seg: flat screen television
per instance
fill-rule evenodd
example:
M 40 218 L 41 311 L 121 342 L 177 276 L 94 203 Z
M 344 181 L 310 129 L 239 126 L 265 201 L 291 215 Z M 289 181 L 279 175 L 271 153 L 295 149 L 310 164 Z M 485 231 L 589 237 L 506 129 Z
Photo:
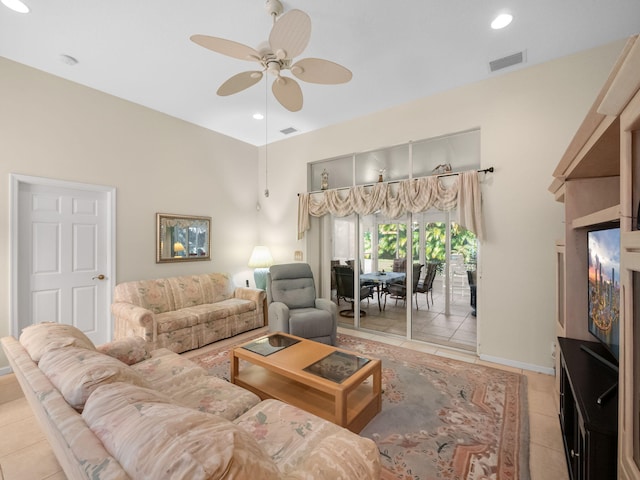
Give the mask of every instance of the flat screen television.
M 615 358 L 617 363 L 619 359 L 619 332 L 620 292 L 620 227 L 614 227 L 588 231 L 588 331 L 599 340 Z

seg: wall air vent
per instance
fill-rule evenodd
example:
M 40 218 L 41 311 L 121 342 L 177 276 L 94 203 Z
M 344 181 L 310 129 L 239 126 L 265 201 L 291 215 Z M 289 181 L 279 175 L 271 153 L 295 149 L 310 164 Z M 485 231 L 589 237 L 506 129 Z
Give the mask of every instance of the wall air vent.
M 286 135 L 287 135 L 291 134 L 298 131 L 293 127 L 289 127 L 279 131 L 283 134 Z
M 490 71 L 492 72 L 525 62 L 525 51 L 521 51 L 489 62 Z

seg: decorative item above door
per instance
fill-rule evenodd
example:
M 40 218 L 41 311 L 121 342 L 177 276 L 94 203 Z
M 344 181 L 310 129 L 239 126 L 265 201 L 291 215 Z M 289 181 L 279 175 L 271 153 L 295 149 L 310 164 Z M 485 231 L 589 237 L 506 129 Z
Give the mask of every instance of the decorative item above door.
M 211 244 L 210 237 L 211 217 L 165 214 L 157 213 L 156 246 L 156 263 L 211 260 L 210 253 Z

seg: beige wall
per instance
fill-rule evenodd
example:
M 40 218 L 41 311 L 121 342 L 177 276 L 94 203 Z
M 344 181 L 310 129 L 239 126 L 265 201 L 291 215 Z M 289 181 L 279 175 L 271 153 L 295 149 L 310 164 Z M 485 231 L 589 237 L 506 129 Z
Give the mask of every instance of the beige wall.
M 233 273 L 237 285 L 254 278 L 246 264 L 257 238 L 256 221 L 258 148 L 185 122 L 7 60 L 0 57 L 0 176 L 4 186 L 0 198 L 0 336 L 10 335 L 9 300 L 9 174 L 13 173 L 116 187 L 117 197 L 117 282 L 209 271 L 225 271 Z M 155 212 L 212 216 L 212 261 L 160 265 L 155 263 Z M 7 364 L 1 357 L 0 368 Z
M 483 204 L 487 238 L 481 248 L 478 298 L 479 310 L 479 352 L 483 358 L 550 372 L 554 364 L 551 354 L 554 340 L 555 264 L 554 242 L 563 236 L 563 208 L 547 190 L 552 179 L 551 174 L 604 82 L 624 42 L 617 43 L 545 64 L 498 76 L 492 79 L 443 93 L 359 119 L 269 145 L 270 198 L 262 200 L 261 235 L 273 251 L 277 261 L 290 261 L 293 250 L 309 248 L 310 263 L 317 261 L 311 250 L 316 251 L 318 229 L 310 231 L 305 241 L 296 240 L 297 192 L 306 190 L 306 163 L 318 160 L 437 136 L 479 127 L 481 131 L 481 155 L 483 167 L 495 166 L 495 173 L 488 175 L 483 187 Z
M 277 263 L 292 262 L 294 250 L 304 250 L 306 262 L 316 263 L 317 228 L 304 240 L 296 240 L 297 193 L 306 189 L 306 162 L 423 139 L 477 127 L 481 128 L 482 165 L 497 168 L 484 182 L 483 193 L 487 241 L 481 246 L 479 292 L 479 353 L 485 358 L 543 370 L 553 368 L 551 353 L 554 336 L 554 243 L 563 236 L 563 208 L 547 191 L 554 168 L 603 83 L 623 44 L 618 43 L 446 92 L 356 120 L 269 145 L 269 198 L 264 198 L 264 151 L 187 123 L 0 58 L 0 134 L 2 139 L 0 173 L 8 190 L 10 172 L 112 186 L 117 188 L 117 281 L 205 271 L 230 271 L 239 284 L 252 275 L 245 263 L 255 242 L 269 245 Z M 213 216 L 212 261 L 173 265 L 155 265 L 154 240 L 156 211 Z M 0 335 L 9 335 L 9 193 L 0 197 L 0 272 Z M 0 357 L 0 368 L 7 363 Z

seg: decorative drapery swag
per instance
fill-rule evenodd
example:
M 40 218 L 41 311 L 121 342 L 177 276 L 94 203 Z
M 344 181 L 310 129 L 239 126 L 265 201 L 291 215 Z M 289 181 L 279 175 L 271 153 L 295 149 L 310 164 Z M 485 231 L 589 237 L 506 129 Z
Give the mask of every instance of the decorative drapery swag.
M 299 195 L 298 203 L 298 238 L 301 239 L 310 227 L 309 215 L 319 217 L 328 213 L 341 217 L 355 213 L 361 215 L 368 215 L 378 212 L 390 218 L 397 218 L 407 212 L 418 213 L 434 208 L 444 211 L 448 211 L 457 208 L 457 223 L 473 232 L 480 241 L 484 239 L 481 211 L 481 198 L 478 179 L 478 171 L 460 172 L 449 185 L 445 184 L 439 176 L 431 176 L 405 180 L 395 183 L 378 183 L 371 186 L 356 186 L 345 189 L 333 189 L 318 193 L 304 193 Z

